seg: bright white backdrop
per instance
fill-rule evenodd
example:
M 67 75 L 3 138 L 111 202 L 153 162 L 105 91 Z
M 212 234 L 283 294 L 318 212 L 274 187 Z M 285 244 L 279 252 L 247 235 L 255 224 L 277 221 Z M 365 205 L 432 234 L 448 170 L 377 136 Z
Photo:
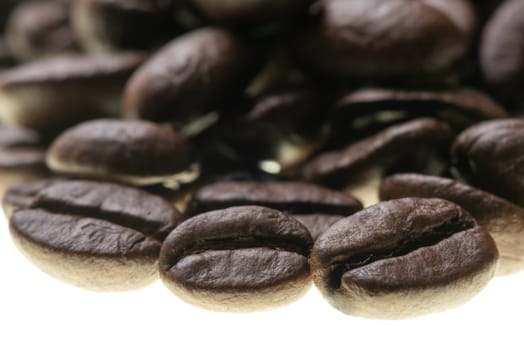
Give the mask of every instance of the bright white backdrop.
M 367 320 L 344 315 L 331 308 L 314 288 L 301 301 L 277 310 L 252 314 L 224 314 L 205 311 L 183 303 L 165 289 L 160 281 L 144 289 L 134 292 L 102 294 L 85 291 L 62 283 L 40 272 L 19 253 L 11 242 L 6 222 L 1 218 L 0 225 L 0 350 L 31 349 L 127 349 L 277 349 L 350 349 L 473 349 L 477 348 L 524 349 L 524 273 L 496 279 L 480 294 L 466 305 L 443 313 L 405 321 L 385 321 Z

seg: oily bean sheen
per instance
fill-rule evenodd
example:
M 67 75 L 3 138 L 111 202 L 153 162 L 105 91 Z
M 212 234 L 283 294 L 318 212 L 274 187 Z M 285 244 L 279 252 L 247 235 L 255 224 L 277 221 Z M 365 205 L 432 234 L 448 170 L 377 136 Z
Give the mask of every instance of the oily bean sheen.
M 297 45 L 299 58 L 309 65 L 331 75 L 370 78 L 378 78 L 432 74 L 445 70 L 467 55 L 476 26 L 476 16 L 473 8 L 469 1 L 427 0 L 324 0 L 319 3 L 319 18 L 318 23 L 299 36 Z
M 269 208 L 254 206 L 241 206 L 205 213 L 187 220 L 175 229 L 165 240 L 160 255 L 160 275 L 166 286 L 175 294 L 187 302 L 207 309 L 234 312 L 245 312 L 278 307 L 298 299 L 308 290 L 310 283 L 308 253 L 312 243 L 308 230 L 297 221 L 282 212 Z
M 50 169 L 58 173 L 80 177 L 86 177 L 115 180 L 133 185 L 145 185 L 173 181 L 189 167 L 189 145 L 185 138 L 178 134 L 170 128 L 146 121 L 134 120 L 99 119 L 82 123 L 62 133 L 53 143 L 50 147 L 47 156 L 47 163 Z M 189 178 L 198 174 L 189 174 Z M 182 177 L 180 181 L 186 180 Z
M 224 181 L 207 185 L 195 192 L 188 208 L 189 215 L 208 211 L 243 205 L 258 205 L 273 208 L 286 212 L 301 221 L 311 232 L 314 239 L 319 235 L 336 220 L 362 209 L 362 204 L 351 195 L 306 183 L 296 182 L 264 182 L 242 181 Z
M 170 203 L 161 198 L 140 190 L 115 184 L 86 181 L 59 181 L 35 191 L 32 198 L 27 193 L 27 208 L 21 207 L 14 211 L 10 219 L 10 227 L 13 239 L 21 251 L 39 268 L 52 276 L 70 284 L 89 289 L 103 291 L 113 291 L 135 289 L 151 283 L 156 277 L 158 255 L 163 237 L 181 221 L 181 216 Z
M 444 169 L 445 155 L 451 141 L 451 131 L 447 125 L 434 119 L 428 118 L 421 118 L 390 127 L 370 137 L 352 144 L 341 150 L 328 152 L 320 155 L 306 163 L 303 168 L 303 176 L 306 180 L 324 184 L 334 188 L 345 188 L 363 202 L 365 206 L 376 203 L 378 199 L 377 192 L 381 179 L 384 175 L 400 171 L 407 168 L 426 173 L 438 174 Z
M 444 178 L 414 174 L 400 174 L 386 178 L 381 186 L 380 193 L 381 200 L 387 200 L 406 197 L 442 198 L 454 202 L 469 212 L 477 221 L 494 239 L 500 254 L 500 263 L 496 274 L 503 275 L 519 271 L 524 269 L 524 209 L 496 196 L 462 183 Z
M 314 282 L 328 302 L 344 313 L 371 318 L 395 319 L 413 317 L 442 310 L 462 304 L 479 292 L 494 275 L 498 256 L 497 249 L 493 240 L 474 220 L 468 213 L 453 203 L 440 199 L 405 198 L 381 203 L 366 209 L 336 223 L 316 241 L 311 253 L 311 266 Z
M 220 28 L 204 28 L 189 33 L 175 39 L 166 45 L 138 70 L 131 78 L 126 87 L 123 108 L 123 112 L 126 117 L 156 120 L 171 120 L 180 122 L 211 111 L 225 98 L 241 90 L 245 78 L 246 68 L 250 65 L 249 54 L 248 50 L 242 42 L 230 32 Z
M 512 201 L 520 205 L 524 205 L 524 120 L 514 119 L 491 121 L 477 124 L 467 129 L 457 137 L 452 147 L 452 153 L 460 174 L 478 186 Z
M 73 26 L 83 47 L 89 52 L 99 52 L 114 51 L 120 49 L 146 49 L 163 42 L 167 38 L 174 33 L 174 23 L 170 23 L 169 16 L 169 1 L 143 0 L 71 0 L 71 18 Z
M 20 3 L 10 16 L 6 30 L 6 34 L 9 46 L 16 57 L 20 60 L 30 60 L 47 56 L 78 51 L 78 47 L 76 38 L 70 26 L 69 19 L 69 3 L 58 1 L 44 0 L 46 1 L 28 1 Z
M 20 66 L 0 73 L 0 119 L 6 123 L 43 131 L 52 131 L 61 130 L 81 121 L 102 115 L 118 115 L 121 94 L 124 83 L 134 69 L 144 61 L 146 56 L 142 53 L 132 52 L 93 56 L 75 55 L 43 60 Z
M 496 11 L 487 24 L 484 30 L 481 45 L 480 59 L 484 77 L 488 83 L 498 88 L 503 88 L 506 93 L 515 93 L 515 89 L 524 90 L 524 44 L 522 37 L 524 30 L 524 2 L 520 0 L 507 0 Z

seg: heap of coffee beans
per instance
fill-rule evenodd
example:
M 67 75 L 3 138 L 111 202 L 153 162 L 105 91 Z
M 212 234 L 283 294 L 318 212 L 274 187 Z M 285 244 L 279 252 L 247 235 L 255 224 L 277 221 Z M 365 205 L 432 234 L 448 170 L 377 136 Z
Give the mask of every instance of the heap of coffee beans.
M 213 311 L 243 312 L 270 309 L 296 301 L 314 284 L 329 303 L 342 312 L 361 317 L 395 319 L 420 316 L 458 306 L 478 294 L 495 275 L 508 275 L 524 269 L 524 119 L 524 18 L 524 0 L 235 0 L 2 0 L 0 6 L 0 188 L 13 242 L 39 269 L 62 281 L 95 291 L 119 291 L 140 288 L 160 278 L 175 295 L 187 302 Z

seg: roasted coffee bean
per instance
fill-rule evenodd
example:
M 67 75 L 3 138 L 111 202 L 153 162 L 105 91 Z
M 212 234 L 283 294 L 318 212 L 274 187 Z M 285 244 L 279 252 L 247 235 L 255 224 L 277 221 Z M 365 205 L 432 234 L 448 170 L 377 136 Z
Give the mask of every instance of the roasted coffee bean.
M 124 98 L 123 112 L 126 117 L 156 120 L 168 120 L 183 124 L 187 124 L 196 116 L 211 112 L 225 99 L 240 91 L 249 77 L 246 73 L 250 64 L 250 56 L 249 51 L 244 44 L 230 32 L 217 28 L 204 28 L 189 33 L 175 39 L 158 52 L 133 75 L 127 85 Z
M 72 0 L 71 20 L 74 28 L 83 47 L 90 52 L 102 52 L 126 49 L 146 49 L 151 48 L 168 40 L 175 32 L 175 26 L 169 15 L 170 1 L 140 0 Z
M 509 117 L 505 109 L 489 96 L 478 90 L 464 88 L 441 90 L 408 90 L 381 88 L 363 88 L 351 92 L 340 99 L 337 103 L 335 109 L 334 121 L 336 125 L 335 130 L 347 134 L 349 124 L 354 130 L 369 128 L 369 125 L 392 122 L 402 119 L 430 115 L 444 120 L 456 129 L 461 130 L 479 121 Z
M 234 1 L 212 0 L 190 0 L 190 2 L 198 11 L 208 18 L 221 23 L 228 24 L 238 24 L 251 25 L 254 23 L 268 23 L 275 22 L 279 20 L 289 20 L 299 14 L 306 14 L 308 5 L 313 0 L 276 0 Z
M 298 38 L 297 49 L 299 58 L 308 65 L 333 76 L 359 77 L 369 79 L 429 75 L 446 70 L 465 57 L 468 52 L 476 26 L 476 15 L 470 2 L 465 0 L 450 1 L 446 0 L 390 0 L 385 2 L 381 0 L 322 0 L 317 7 L 319 20 Z
M 314 242 L 335 223 L 345 217 L 340 215 L 320 214 L 294 214 L 293 218 L 297 220 L 301 223 L 308 228 L 308 229 Z
M 470 182 L 481 188 L 510 200 L 520 205 L 524 205 L 524 120 L 508 119 L 509 120 L 492 121 L 480 123 L 467 129 L 457 137 L 452 147 L 452 152 L 459 174 Z
M 49 175 L 45 162 L 45 157 L 46 149 L 45 142 L 39 134 L 31 130 L 17 128 L 0 125 L 0 196 L 7 187 L 14 184 L 45 177 Z
M 72 176 L 113 180 L 137 186 L 165 183 L 176 187 L 178 183 L 184 183 L 194 181 L 198 175 L 198 166 L 190 166 L 190 152 L 189 145 L 186 139 L 168 127 L 164 127 L 148 121 L 101 119 L 82 123 L 62 133 L 50 146 L 47 157 L 47 163 L 50 169 L 57 173 Z
M 160 257 L 160 275 L 163 281 L 172 292 L 187 302 L 208 309 L 235 312 L 243 312 L 278 307 L 298 299 L 310 288 L 310 280 L 308 255 L 312 242 L 308 230 L 297 221 L 285 214 L 276 210 L 257 206 L 243 206 L 205 213 L 185 221 L 168 236 L 162 246 Z
M 462 183 L 444 178 L 414 174 L 399 174 L 385 179 L 380 190 L 380 200 L 387 200 L 406 197 L 442 198 L 453 202 L 466 209 L 493 238 L 500 253 L 500 263 L 496 274 L 503 275 L 519 271 L 524 269 L 524 209 L 496 196 Z
M 452 135 L 448 125 L 434 119 L 426 118 L 421 118 L 391 127 L 373 136 L 352 144 L 341 150 L 329 152 L 320 155 L 308 162 L 303 168 L 303 177 L 307 180 L 323 184 L 335 188 L 344 188 L 363 202 L 366 207 L 378 202 L 378 188 L 382 179 L 385 175 L 410 169 L 424 173 L 439 174 L 446 168 L 447 152 Z
M 337 218 L 342 218 L 362 209 L 362 204 L 353 196 L 310 184 L 298 182 L 279 182 L 225 181 L 206 185 L 195 192 L 189 206 L 188 214 L 192 215 L 202 212 L 244 205 L 256 205 L 268 207 L 283 211 L 297 218 L 311 231 L 314 239 Z
M 316 241 L 311 253 L 311 266 L 314 282 L 325 298 L 337 309 L 348 314 L 372 318 L 400 319 L 436 312 L 462 304 L 478 293 L 494 275 L 498 256 L 497 249 L 493 240 L 474 220 L 468 213 L 453 203 L 440 199 L 405 198 L 381 203 L 366 209 L 336 223 Z
M 48 178 L 44 179 L 27 181 L 9 186 L 4 193 L 2 200 L 2 206 L 5 215 L 8 219 L 16 209 L 26 209 L 30 208 L 39 192 L 48 187 L 58 182 L 64 181 L 66 179 L 56 178 Z
M 78 51 L 77 41 L 69 22 L 69 3 L 61 1 L 51 0 L 43 1 L 29 1 L 20 3 L 14 10 L 10 16 L 6 30 L 6 37 L 10 48 L 17 59 L 24 61 L 31 60 L 47 56 L 74 52 Z
M 39 268 L 52 276 L 70 284 L 89 289 L 103 291 L 113 291 L 134 289 L 147 285 L 157 278 L 157 263 L 162 239 L 181 221 L 180 215 L 170 203 L 161 198 L 140 190 L 115 184 L 86 181 L 65 181 L 52 184 L 38 191 L 30 202 L 28 209 L 20 208 L 14 211 L 10 219 L 10 227 L 13 240 L 21 251 Z
M 14 65 L 15 61 L 13 54 L 9 48 L 3 36 L 0 36 L 0 72 L 5 69 L 9 68 L 10 66 Z
M 508 0 L 501 5 L 490 19 L 485 28 L 482 37 L 480 55 L 482 69 L 485 80 L 491 85 L 496 88 L 495 92 L 502 90 L 502 97 L 511 96 L 521 98 L 524 91 L 524 43 L 522 39 L 522 34 L 524 31 L 524 2 L 520 0 Z
M 118 115 L 121 93 L 126 80 L 135 68 L 143 62 L 146 57 L 141 53 L 119 53 L 111 55 L 61 57 L 28 64 L 3 72 L 0 76 L 0 117 L 5 123 L 43 131 L 52 131 L 61 130 L 77 123 L 95 116 Z

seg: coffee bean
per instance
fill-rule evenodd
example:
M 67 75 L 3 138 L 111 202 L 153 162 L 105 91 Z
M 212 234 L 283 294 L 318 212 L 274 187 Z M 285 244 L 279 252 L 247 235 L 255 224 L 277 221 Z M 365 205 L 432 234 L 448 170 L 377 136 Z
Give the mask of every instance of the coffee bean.
M 420 0 L 390 0 L 386 2 L 379 0 L 327 0 L 319 2 L 317 8 L 319 21 L 299 36 L 297 46 L 297 56 L 308 65 L 333 76 L 357 77 L 369 79 L 414 76 L 422 76 L 444 71 L 465 57 L 469 49 L 476 26 L 476 16 L 473 8 L 469 1 L 459 0 L 455 1 L 439 0 L 434 1 Z
M 399 174 L 385 179 L 381 186 L 380 193 L 381 200 L 387 200 L 406 197 L 442 198 L 456 203 L 469 212 L 486 231 L 493 237 L 500 253 L 500 263 L 496 274 L 503 275 L 513 273 L 524 269 L 524 209 L 496 196 L 462 183 L 444 178 L 414 174 Z
M 363 88 L 351 92 L 340 99 L 337 103 L 335 109 L 335 116 L 336 130 L 341 130 L 347 131 L 347 125 L 351 124 L 354 129 L 369 127 L 368 125 L 380 123 L 384 119 L 383 123 L 393 120 L 430 115 L 444 120 L 456 129 L 461 130 L 479 121 L 510 117 L 506 110 L 489 96 L 478 90 L 467 88 L 440 90 L 408 90 L 381 88 Z
M 45 142 L 39 134 L 31 130 L 11 127 L 0 124 L 0 196 L 7 187 L 14 184 L 45 177 L 50 175 L 45 163 L 45 155 L 46 149 Z
M 190 167 L 189 145 L 186 139 L 168 127 L 163 127 L 147 121 L 101 119 L 82 123 L 62 133 L 51 145 L 47 157 L 47 163 L 50 169 L 61 174 L 74 176 L 112 180 L 139 186 L 161 183 L 168 183 L 172 186 L 176 186 L 180 183 L 191 182 L 198 176 L 198 166 Z
M 35 265 L 48 274 L 65 282 L 88 289 L 104 291 L 113 291 L 133 289 L 147 285 L 157 278 L 157 261 L 162 238 L 181 221 L 180 214 L 166 201 L 161 198 L 136 189 L 114 184 L 85 181 L 65 181 L 51 184 L 37 192 L 28 208 L 20 208 L 14 211 L 10 219 L 10 227 L 13 239 L 19 248 Z
M 480 55 L 481 64 L 484 77 L 486 81 L 498 90 L 502 89 L 501 96 L 507 98 L 509 94 L 510 96 L 521 98 L 524 90 L 524 85 L 522 81 L 524 78 L 524 44 L 521 39 L 524 28 L 524 3 L 519 0 L 507 0 L 496 11 L 490 19 L 485 28 L 482 37 Z
M 243 205 L 256 205 L 268 207 L 286 212 L 299 220 L 311 231 L 313 239 L 317 237 L 336 220 L 362 209 L 362 204 L 353 196 L 310 184 L 298 182 L 273 182 L 231 181 L 227 182 L 223 181 L 206 185 L 195 192 L 189 206 L 188 214 L 192 215 L 208 211 Z
M 366 209 L 336 223 L 316 241 L 311 253 L 311 266 L 314 282 L 325 298 L 336 308 L 344 313 L 371 318 L 397 319 L 417 316 L 442 310 L 462 304 L 479 292 L 494 275 L 498 256 L 497 248 L 491 237 L 479 226 L 469 214 L 453 203 L 440 199 L 405 198 L 381 203 Z
M 175 39 L 169 43 L 157 53 L 133 75 L 127 85 L 124 99 L 123 112 L 126 117 L 156 120 L 169 120 L 184 125 L 190 122 L 192 118 L 213 111 L 225 99 L 239 92 L 249 77 L 245 75 L 250 63 L 249 51 L 244 44 L 230 32 L 217 28 L 204 28 L 189 33 Z
M 440 174 L 445 168 L 447 150 L 451 141 L 451 131 L 447 125 L 434 119 L 426 118 L 421 118 L 388 128 L 373 136 L 352 144 L 341 150 L 324 153 L 309 161 L 303 168 L 303 177 L 307 180 L 323 184 L 333 188 L 344 188 L 363 202 L 366 207 L 378 201 L 378 188 L 383 176 L 408 168 L 425 173 Z
M 169 17 L 170 1 L 140 0 L 73 0 L 71 14 L 72 24 L 83 47 L 90 52 L 100 52 L 115 51 L 125 49 L 148 49 L 162 43 L 175 34 L 175 24 Z
M 452 154 L 460 175 L 475 185 L 512 201 L 520 205 L 524 205 L 524 120 L 509 119 L 508 120 L 492 121 L 477 124 L 467 129 L 457 137 L 452 147 Z
M 6 123 L 43 131 L 52 131 L 61 130 L 82 121 L 96 116 L 113 115 L 118 115 L 120 97 L 124 83 L 134 69 L 144 61 L 145 57 L 143 53 L 120 53 L 111 55 L 62 57 L 40 61 L 11 69 L 0 74 L 0 118 Z
M 69 22 L 69 3 L 65 2 L 45 0 L 46 1 L 26 1 L 19 4 L 10 15 L 6 31 L 6 35 L 9 46 L 16 58 L 23 61 L 31 60 L 43 57 L 67 53 L 79 52 L 78 43 Z
M 341 215 L 319 214 L 294 214 L 293 218 L 297 220 L 310 230 L 309 231 L 314 242 L 315 241 L 334 224 L 346 216 Z
M 163 281 L 172 292 L 187 302 L 208 309 L 235 312 L 243 312 L 278 307 L 296 300 L 306 292 L 310 285 L 308 254 L 312 241 L 309 233 L 305 227 L 287 215 L 274 209 L 254 206 L 232 208 L 205 213 L 187 220 L 179 226 L 168 236 L 163 245 L 160 256 L 160 274 Z
M 198 0 L 190 0 L 193 6 L 201 13 L 212 20 L 226 24 L 245 24 L 253 25 L 253 23 L 274 22 L 285 19 L 289 20 L 297 15 L 306 13 L 307 7 L 313 0 L 267 0 L 245 1 Z

